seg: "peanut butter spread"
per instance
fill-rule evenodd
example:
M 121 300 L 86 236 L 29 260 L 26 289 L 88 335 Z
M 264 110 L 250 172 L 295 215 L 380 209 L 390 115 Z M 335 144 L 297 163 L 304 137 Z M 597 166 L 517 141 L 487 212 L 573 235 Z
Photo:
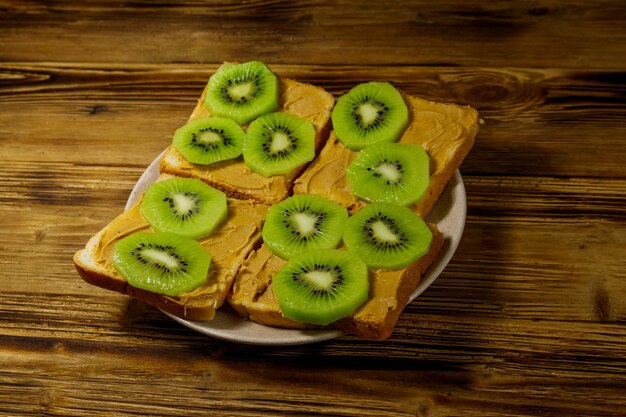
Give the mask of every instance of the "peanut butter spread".
M 294 328 L 311 328 L 315 326 L 294 322 L 283 317 L 271 287 L 272 277 L 286 264 L 264 245 L 260 246 L 262 225 L 269 205 L 279 202 L 289 196 L 292 185 L 294 193 L 308 193 L 321 195 L 346 207 L 351 212 L 359 211 L 366 203 L 353 196 L 345 175 L 347 168 L 357 154 L 343 146 L 332 133 L 327 141 L 334 98 L 323 89 L 288 79 L 280 79 L 279 110 L 311 120 L 315 128 L 317 157 L 307 168 L 301 167 L 286 175 L 265 177 L 251 171 L 240 158 L 204 166 L 191 164 L 171 145 L 160 162 L 161 180 L 171 175 L 198 178 L 228 194 L 228 218 L 209 236 L 198 240 L 212 257 L 207 282 L 191 291 L 169 299 L 187 308 L 216 310 L 227 299 L 239 314 L 262 324 Z M 410 208 L 424 218 L 471 148 L 478 129 L 478 113 L 470 107 L 432 102 L 405 95 L 410 115 L 409 124 L 400 138 L 399 143 L 422 145 L 430 159 L 430 184 L 425 195 Z M 368 300 L 352 315 L 333 323 L 332 327 L 367 338 L 380 339 L 388 337 L 399 315 L 426 268 L 431 264 L 442 248 L 444 238 L 434 225 L 430 225 L 434 237 L 429 253 L 417 262 L 402 270 L 369 270 L 370 292 Z M 75 263 L 90 264 L 86 268 L 119 281 L 122 290 L 126 284 L 112 266 L 113 245 L 120 239 L 132 233 L 152 230 L 143 216 L 138 203 L 116 218 L 90 240 L 86 249 L 76 254 Z M 210 115 L 204 104 L 206 88 L 189 120 Z M 212 313 L 199 319 L 211 319 Z
M 348 331 L 358 323 L 386 323 L 382 328 L 390 330 L 407 301 L 409 296 L 419 282 L 423 271 L 440 251 L 444 240 L 435 225 L 430 225 L 434 238 L 429 253 L 418 262 L 400 270 L 369 269 L 369 299 L 349 317 L 330 325 L 333 327 Z M 285 327 L 312 328 L 317 327 L 285 319 L 280 312 L 280 308 L 271 288 L 272 277 L 287 263 L 275 255 L 263 244 L 260 249 L 252 252 L 243 265 L 232 286 L 228 301 L 240 314 L 262 324 Z
M 229 303 L 239 312 L 245 316 L 247 311 L 252 315 L 258 312 L 265 313 L 259 317 L 251 317 L 254 321 L 262 320 L 263 324 L 292 327 L 296 325 L 300 327 L 308 327 L 304 324 L 296 323 L 282 317 L 278 303 L 270 287 L 272 277 L 287 263 L 271 253 L 265 244 L 257 251 L 252 253 L 245 263 L 235 281 L 229 295 Z M 369 270 L 370 292 L 369 299 L 352 315 L 358 318 L 373 317 L 377 319 L 386 315 L 388 311 L 397 307 L 397 292 L 403 270 L 397 271 Z M 272 316 L 266 317 L 268 312 L 276 312 Z
M 179 301 L 189 307 L 195 304 L 212 305 L 215 309 L 222 305 L 238 270 L 247 255 L 260 240 L 262 223 L 267 210 L 267 206 L 252 202 L 233 199 L 228 199 L 228 214 L 226 220 L 211 234 L 198 240 L 212 257 L 206 283 L 189 292 L 178 295 Z M 113 267 L 112 262 L 114 244 L 124 237 L 136 232 L 152 230 L 140 211 L 140 201 L 127 211 L 117 217 L 95 237 L 95 241 L 91 242 L 93 255 L 92 260 L 97 264 L 99 269 L 119 280 L 125 281 Z
M 266 204 L 275 204 L 288 196 L 292 184 L 297 175 L 302 171 L 303 167 L 294 170 L 288 174 L 279 176 L 265 177 L 252 171 L 246 166 L 241 158 L 204 166 L 191 164 L 171 145 L 167 150 L 161 162 L 160 171 L 176 175 L 198 178 L 224 191 L 230 196 L 238 198 L 251 198 Z M 333 96 L 320 88 L 288 79 L 280 79 L 280 90 L 279 107 L 276 111 L 286 112 L 309 120 L 313 123 L 316 133 L 316 149 L 321 147 L 328 133 L 330 116 L 334 103 Z M 196 118 L 210 116 L 209 112 L 204 105 L 206 90 L 205 88 L 189 120 Z
M 400 143 L 422 145 L 430 159 L 430 184 L 426 195 L 410 208 L 423 217 L 428 213 L 472 145 L 478 125 L 478 114 L 473 108 L 432 102 L 409 96 L 404 96 L 409 108 L 410 120 L 408 126 L 398 141 Z M 319 194 L 347 207 L 353 213 L 366 204 L 354 196 L 351 191 L 345 175 L 348 166 L 356 156 L 356 152 L 349 150 L 331 133 L 329 140 L 316 159 L 295 182 L 293 192 L 303 194 L 308 193 Z

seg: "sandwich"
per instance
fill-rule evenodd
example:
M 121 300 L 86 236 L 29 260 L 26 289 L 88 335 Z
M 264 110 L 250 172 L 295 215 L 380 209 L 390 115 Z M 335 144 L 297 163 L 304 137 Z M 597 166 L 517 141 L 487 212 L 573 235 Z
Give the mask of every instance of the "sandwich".
M 478 113 L 469 107 L 431 102 L 398 92 L 390 83 L 375 82 L 358 85 L 337 101 L 322 88 L 276 76 L 265 64 L 255 61 L 242 64 L 224 64 L 209 80 L 188 122 L 177 130 L 160 163 L 161 175 L 129 210 L 121 214 L 90 239 L 85 248 L 77 252 L 73 259 L 80 276 L 91 284 L 139 298 L 167 312 L 189 320 L 209 320 L 226 301 L 243 317 L 265 325 L 293 328 L 334 328 L 367 339 L 385 339 L 390 335 L 401 312 L 420 279 L 442 249 L 445 240 L 436 226 L 423 220 L 471 148 L 478 129 Z
M 408 106 L 408 120 L 396 143 L 376 143 L 365 148 L 348 140 L 338 140 L 338 134 L 343 135 L 341 106 L 345 96 L 340 99 L 333 114 L 333 124 L 335 128 L 319 155 L 295 182 L 294 195 L 312 194 L 322 196 L 354 213 L 363 214 L 366 206 L 370 208 L 379 206 L 366 200 L 379 201 L 385 197 L 378 195 L 377 179 L 400 181 L 397 167 L 385 165 L 400 163 L 405 171 L 423 164 L 421 178 L 427 177 L 427 182 L 404 184 L 409 196 L 402 196 L 394 189 L 395 200 L 423 218 L 427 215 L 473 145 L 479 125 L 478 113 L 470 107 L 432 102 L 404 94 L 400 99 Z M 389 337 L 401 312 L 425 272 L 444 246 L 443 237 L 434 224 L 427 224 L 433 236 L 429 247 L 418 258 L 399 267 L 395 265 L 381 265 L 369 260 L 376 255 L 369 251 L 362 257 L 368 262 L 369 297 L 351 315 L 325 325 L 367 339 L 381 340 Z M 272 278 L 284 267 L 285 261 L 268 248 L 269 236 L 259 250 L 251 252 L 237 275 L 228 298 L 230 303 L 240 315 L 266 325 L 293 328 L 316 328 L 309 322 L 296 321 L 285 317 L 272 286 Z M 358 87 L 376 87 L 372 92 L 357 88 L 348 93 L 357 96 L 352 102 L 363 103 L 362 97 L 370 97 L 390 91 L 391 98 L 397 97 L 389 86 L 378 83 L 369 83 Z M 363 228 L 367 221 L 360 223 L 355 233 L 366 236 L 372 228 Z M 392 250 L 383 247 L 384 257 L 389 258 L 395 256 Z M 350 103 L 348 114 L 354 115 L 354 104 Z M 420 161 L 415 155 L 426 153 L 425 160 Z M 380 215 L 376 210 L 368 214 L 374 218 Z M 374 238 L 371 249 L 375 251 L 378 243 Z M 344 234 L 345 244 L 349 236 Z M 352 239 L 359 241 L 361 236 Z

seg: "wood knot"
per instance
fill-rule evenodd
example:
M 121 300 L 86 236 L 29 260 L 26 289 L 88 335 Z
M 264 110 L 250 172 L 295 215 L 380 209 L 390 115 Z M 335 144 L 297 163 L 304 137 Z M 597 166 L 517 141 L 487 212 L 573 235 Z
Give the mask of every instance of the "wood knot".
M 474 101 L 478 101 L 482 103 L 502 102 L 507 99 L 511 92 L 505 87 L 501 85 L 493 84 L 483 84 L 485 85 L 474 86 L 469 89 L 468 93 L 472 97 Z
M 532 75 L 522 72 L 516 72 L 504 71 L 490 71 L 468 72 L 446 75 L 442 77 L 448 89 L 453 92 L 456 100 L 476 108 L 480 111 L 494 109 L 500 113 L 505 112 L 518 113 L 535 106 L 542 101 L 545 94 L 540 84 L 533 82 Z
M 56 398 L 56 394 L 52 390 L 44 389 L 39 398 L 39 404 L 42 409 L 45 410 L 49 409 L 53 404 Z
M 35 242 L 37 243 L 42 241 L 45 237 L 47 233 L 47 229 L 45 227 L 44 229 L 36 230 L 35 233 Z

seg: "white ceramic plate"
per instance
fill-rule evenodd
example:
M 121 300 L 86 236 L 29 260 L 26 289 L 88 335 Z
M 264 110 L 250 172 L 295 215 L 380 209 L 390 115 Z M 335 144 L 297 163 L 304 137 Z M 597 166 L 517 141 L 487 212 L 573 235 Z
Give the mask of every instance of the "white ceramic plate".
M 252 321 L 243 319 L 229 309 L 223 309 L 217 311 L 213 320 L 206 322 L 190 321 L 165 313 L 174 320 L 200 333 L 221 339 L 240 343 L 260 345 L 297 345 L 318 342 L 336 338 L 342 335 L 342 331 L 330 330 L 296 330 L 276 328 L 260 325 Z M 431 266 L 410 298 L 410 303 L 430 286 L 440 274 L 451 259 L 461 239 L 466 219 L 466 197 L 464 184 L 458 169 L 455 175 L 446 188 L 428 217 L 427 221 L 437 224 L 444 237 L 444 245 L 441 253 Z M 153 161 L 142 175 L 133 189 L 126 204 L 126 209 L 130 208 L 149 185 L 156 181 L 159 175 L 159 162 L 163 153 Z

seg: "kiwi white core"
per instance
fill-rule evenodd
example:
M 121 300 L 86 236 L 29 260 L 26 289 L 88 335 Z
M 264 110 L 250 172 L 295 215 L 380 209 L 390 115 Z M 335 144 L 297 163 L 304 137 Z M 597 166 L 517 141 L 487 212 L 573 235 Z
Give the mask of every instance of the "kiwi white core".
M 181 214 L 187 214 L 191 212 L 196 204 L 195 200 L 183 194 L 174 194 L 172 197 L 176 211 Z
M 393 242 L 397 241 L 398 237 L 393 232 L 384 222 L 380 221 L 376 221 L 372 226 L 372 230 L 376 238 L 382 241 Z
M 386 180 L 392 183 L 398 182 L 401 178 L 401 174 L 396 165 L 383 163 L 374 168 L 378 172 L 383 176 L 384 176 Z
M 358 111 L 361 117 L 361 121 L 366 125 L 369 125 L 375 122 L 378 117 L 378 108 L 373 105 L 369 103 L 363 103 L 358 107 Z
M 309 214 L 305 213 L 295 213 L 293 217 L 294 222 L 299 232 L 303 235 L 308 235 L 315 231 L 315 225 L 317 221 L 317 216 L 313 216 Z
M 230 87 L 229 92 L 231 96 L 240 99 L 247 97 L 252 94 L 253 90 L 254 90 L 254 86 L 252 82 L 246 82 L 248 83 L 238 84 Z
M 149 249 L 145 249 L 140 253 L 144 256 L 171 269 L 179 266 L 179 265 L 175 258 L 168 254 L 159 250 L 153 249 L 147 248 Z
M 206 132 L 202 132 L 198 137 L 198 141 L 199 141 L 206 144 L 213 144 L 222 142 L 222 138 L 217 133 L 208 131 Z
M 281 152 L 289 147 L 290 143 L 289 137 L 285 134 L 280 132 L 275 132 L 272 138 L 272 142 L 270 148 L 273 153 Z
M 308 272 L 304 275 L 309 282 L 314 286 L 320 289 L 328 290 L 332 287 L 334 280 L 334 276 L 330 272 L 326 271 L 313 270 Z

